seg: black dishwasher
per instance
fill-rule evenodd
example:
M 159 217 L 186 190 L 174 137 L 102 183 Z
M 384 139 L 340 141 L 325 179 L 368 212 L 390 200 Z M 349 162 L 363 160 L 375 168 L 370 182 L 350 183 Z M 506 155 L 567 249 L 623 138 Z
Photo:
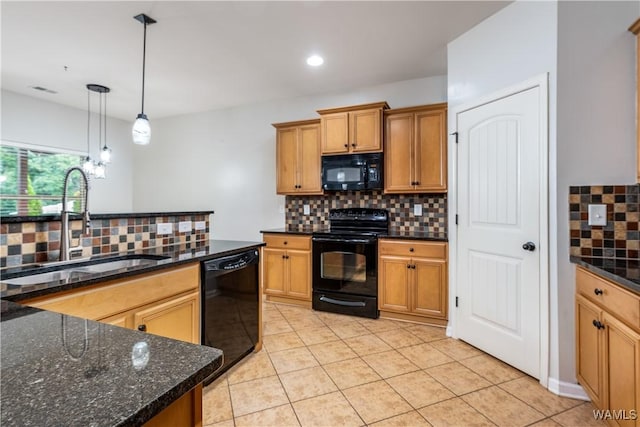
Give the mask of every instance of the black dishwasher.
M 255 249 L 244 252 L 203 262 L 201 318 L 201 344 L 221 349 L 224 355 L 224 362 L 221 368 L 204 381 L 205 385 L 211 382 L 244 357 L 253 351 L 259 337 L 258 313 L 259 309 L 259 252 Z

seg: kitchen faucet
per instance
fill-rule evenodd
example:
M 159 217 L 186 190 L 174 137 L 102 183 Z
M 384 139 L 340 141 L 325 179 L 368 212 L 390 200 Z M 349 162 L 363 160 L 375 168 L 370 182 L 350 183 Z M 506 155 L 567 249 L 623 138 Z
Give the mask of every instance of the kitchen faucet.
M 61 215 L 61 226 L 60 249 L 59 261 L 66 261 L 70 259 L 71 253 L 82 249 L 81 240 L 77 246 L 71 247 L 71 237 L 69 227 L 69 215 L 70 211 L 67 210 L 67 196 L 69 176 L 74 170 L 80 172 L 84 182 L 84 206 L 82 214 L 83 216 L 83 234 L 89 233 L 90 227 L 90 218 L 88 208 L 88 191 L 89 189 L 87 177 L 85 173 L 80 167 L 75 166 L 68 169 L 65 175 L 63 186 L 62 206 Z

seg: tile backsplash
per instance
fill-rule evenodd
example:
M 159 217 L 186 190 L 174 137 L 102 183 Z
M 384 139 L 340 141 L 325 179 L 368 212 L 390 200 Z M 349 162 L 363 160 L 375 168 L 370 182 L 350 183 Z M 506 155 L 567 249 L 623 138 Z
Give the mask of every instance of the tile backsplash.
M 181 244 L 188 248 L 192 245 L 209 239 L 209 213 L 160 214 L 141 214 L 137 216 L 126 214 L 119 218 L 114 214 L 92 217 L 90 235 L 82 235 L 82 220 L 70 220 L 70 227 L 72 239 L 71 245 L 76 246 L 81 242 L 82 250 L 82 257 L 111 254 L 170 245 Z M 0 229 L 0 267 L 7 267 L 38 262 L 58 261 L 59 257 L 61 226 L 60 221 L 7 222 L 3 220 Z M 170 234 L 157 235 L 157 223 L 171 223 L 174 231 Z M 182 221 L 192 221 L 192 229 L 188 232 L 178 232 L 178 223 Z M 204 221 L 205 229 L 195 230 L 195 221 Z
M 640 241 L 639 220 L 640 213 L 639 194 L 640 185 L 604 185 L 600 186 L 571 186 L 569 193 L 570 234 L 570 255 L 575 256 L 616 259 L 635 260 L 639 258 Z M 594 226 L 588 225 L 588 204 L 601 204 L 606 205 L 607 215 L 607 226 Z
M 368 192 L 350 191 L 348 192 L 328 193 L 324 195 L 312 196 L 286 196 L 286 226 L 311 225 L 329 226 L 328 217 L 329 209 L 340 208 L 374 208 L 385 209 L 389 210 L 390 226 L 401 231 L 421 231 L 427 229 L 433 232 L 447 233 L 447 194 L 384 194 L 380 191 Z M 423 216 L 414 216 L 414 207 L 418 204 L 422 205 Z M 304 215 L 304 204 L 310 205 L 310 215 Z

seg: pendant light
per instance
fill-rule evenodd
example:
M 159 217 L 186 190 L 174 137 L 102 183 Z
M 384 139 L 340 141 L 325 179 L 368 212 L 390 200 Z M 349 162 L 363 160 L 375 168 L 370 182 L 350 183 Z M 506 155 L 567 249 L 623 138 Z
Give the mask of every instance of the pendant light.
M 93 162 L 90 156 L 90 123 L 91 119 L 90 100 L 90 90 L 87 93 L 87 111 L 88 115 L 87 120 L 87 155 L 83 163 L 82 168 L 84 172 L 88 175 L 93 175 Z M 90 85 L 87 85 L 88 90 Z
M 110 162 L 111 149 L 107 148 L 106 137 L 106 94 L 110 92 L 109 88 L 105 86 L 97 84 L 87 84 L 88 94 L 88 108 L 87 137 L 88 154 L 83 167 L 86 173 L 97 179 L 104 179 L 106 176 L 106 163 Z M 90 104 L 90 96 L 91 92 L 95 92 L 99 94 L 99 116 L 98 145 L 99 161 L 91 162 L 89 151 L 90 143 L 91 113 Z
M 140 14 L 133 17 L 144 25 L 143 52 L 142 81 L 142 94 L 141 113 L 138 114 L 133 126 L 132 131 L 133 143 L 141 145 L 148 145 L 150 141 L 151 133 L 150 125 L 147 117 L 144 113 L 144 101 L 145 79 L 146 40 L 147 25 L 155 23 L 157 22 L 155 20 L 144 14 Z

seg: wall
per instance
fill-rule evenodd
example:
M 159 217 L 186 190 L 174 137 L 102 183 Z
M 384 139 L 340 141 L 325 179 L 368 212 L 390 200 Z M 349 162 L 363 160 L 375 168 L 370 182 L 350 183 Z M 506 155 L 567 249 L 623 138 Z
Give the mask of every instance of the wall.
M 2 126 L 0 140 L 10 142 L 18 142 L 87 153 L 87 110 L 81 110 L 3 90 L 1 94 L 1 120 Z M 133 206 L 132 197 L 133 158 L 132 153 L 131 130 L 132 123 L 117 119 L 107 118 L 107 144 L 113 151 L 112 162 L 108 167 L 106 180 L 92 180 L 90 193 L 89 208 L 91 212 L 107 213 L 120 212 L 130 212 Z M 97 138 L 92 140 L 92 158 L 97 154 Z
M 212 237 L 218 239 L 261 240 L 260 229 L 284 227 L 285 198 L 275 194 L 275 130 L 270 124 L 318 117 L 316 110 L 326 108 L 380 101 L 387 101 L 392 108 L 442 102 L 446 100 L 446 78 L 442 76 L 393 83 L 344 93 L 284 100 L 224 110 L 206 112 L 152 121 L 152 142 L 148 147 L 134 147 L 136 167 L 134 174 L 134 210 L 139 211 L 178 210 L 215 210 L 211 223 Z

